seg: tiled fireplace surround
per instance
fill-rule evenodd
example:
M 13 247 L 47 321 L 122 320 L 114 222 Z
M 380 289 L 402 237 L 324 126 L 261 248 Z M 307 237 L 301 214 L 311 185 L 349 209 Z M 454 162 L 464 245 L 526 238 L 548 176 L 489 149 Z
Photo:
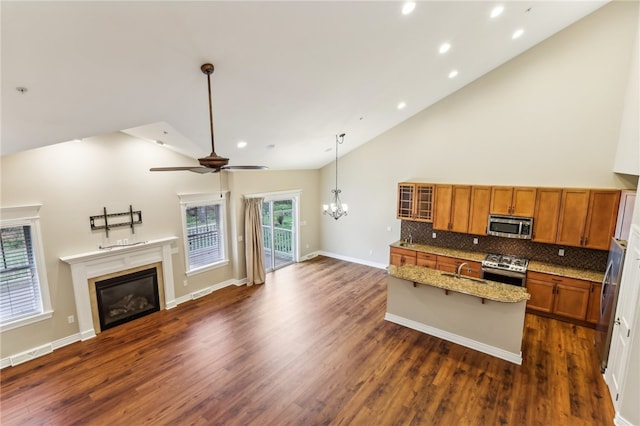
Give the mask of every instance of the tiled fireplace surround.
M 436 230 L 436 239 L 432 238 L 433 229 L 431 223 L 416 222 L 403 220 L 401 224 L 401 239 L 412 237 L 414 243 L 464 250 L 473 252 L 492 253 L 515 255 L 532 260 L 556 264 L 563 266 L 604 272 L 608 257 L 608 251 L 588 249 L 533 242 L 529 240 L 521 240 L 490 236 L 479 236 Z M 564 249 L 565 256 L 558 256 L 559 249 Z M 478 238 L 478 244 L 473 244 L 473 238 Z
M 92 312 L 92 305 L 89 286 L 94 284 L 96 278 L 121 272 L 147 265 L 160 264 L 162 281 L 157 284 L 162 287 L 165 299 L 161 303 L 165 310 L 176 306 L 175 294 L 173 278 L 172 255 L 171 243 L 178 239 L 174 236 L 162 239 L 149 241 L 138 245 L 116 247 L 109 250 L 102 250 L 63 257 L 60 259 L 71 265 L 72 277 L 76 306 L 79 330 L 81 340 L 86 340 L 96 336 Z

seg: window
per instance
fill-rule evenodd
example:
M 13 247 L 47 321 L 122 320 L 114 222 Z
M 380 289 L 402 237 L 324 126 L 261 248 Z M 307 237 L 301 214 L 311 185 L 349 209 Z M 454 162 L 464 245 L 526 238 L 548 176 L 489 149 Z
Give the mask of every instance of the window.
M 41 243 L 39 233 L 39 218 L 37 214 L 40 206 L 31 206 L 16 208 L 3 208 L 0 226 L 0 323 L 3 331 L 11 329 L 48 318 L 52 316 L 51 308 Z
M 185 245 L 185 253 L 187 269 L 187 274 L 226 264 L 228 260 L 226 254 L 225 221 L 225 214 L 226 206 L 224 194 L 189 194 L 180 196 L 183 220 L 183 230 Z

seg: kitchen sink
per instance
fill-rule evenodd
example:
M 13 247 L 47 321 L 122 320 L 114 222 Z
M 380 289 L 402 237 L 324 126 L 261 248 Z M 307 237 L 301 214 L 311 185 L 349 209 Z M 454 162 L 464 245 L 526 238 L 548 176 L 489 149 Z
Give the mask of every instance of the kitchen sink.
M 415 245 L 412 243 L 404 242 L 404 241 L 399 243 L 399 246 L 404 247 L 412 247 Z
M 463 275 L 459 276 L 453 273 L 444 273 L 444 272 L 440 275 L 444 276 L 457 279 L 463 279 L 468 280 L 479 283 L 486 283 L 486 281 L 478 278 Z

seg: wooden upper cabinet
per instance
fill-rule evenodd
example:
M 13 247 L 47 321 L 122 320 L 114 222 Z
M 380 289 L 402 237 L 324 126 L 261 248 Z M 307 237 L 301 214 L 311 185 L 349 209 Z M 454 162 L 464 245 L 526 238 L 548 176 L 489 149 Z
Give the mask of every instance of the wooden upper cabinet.
M 412 219 L 414 215 L 414 205 L 415 189 L 416 185 L 411 183 L 398 183 L 398 188 L 397 219 Z
M 562 205 L 560 213 L 556 243 L 560 245 L 569 245 L 604 250 L 608 250 L 615 228 L 620 194 L 619 190 L 564 189 L 562 193 Z
M 611 239 L 614 235 L 620 198 L 620 191 L 616 190 L 590 190 L 589 208 L 586 221 L 583 245 L 588 248 L 606 250 L 610 249 Z
M 508 215 L 524 217 L 533 217 L 536 197 L 537 188 L 527 187 L 510 187 L 492 186 L 491 198 L 490 213 L 500 215 Z
M 562 194 L 562 203 L 559 217 L 558 228 L 556 243 L 560 245 L 581 246 L 583 239 L 583 234 L 589 202 L 589 189 L 563 189 Z
M 429 184 L 413 183 L 398 183 L 398 190 L 397 218 L 400 219 L 427 222 L 431 222 L 433 213 L 433 185 Z
M 532 241 L 552 244 L 556 242 L 558 223 L 562 197 L 562 189 L 558 188 L 538 188 L 534 214 Z
M 469 220 L 468 233 L 478 235 L 486 235 L 487 231 L 487 226 L 491 197 L 491 187 L 487 186 L 474 186 L 471 188 L 470 215 Z
M 470 206 L 471 186 L 451 185 L 435 185 L 434 191 L 435 205 L 433 223 L 433 229 L 463 233 L 467 233 L 468 227 Z

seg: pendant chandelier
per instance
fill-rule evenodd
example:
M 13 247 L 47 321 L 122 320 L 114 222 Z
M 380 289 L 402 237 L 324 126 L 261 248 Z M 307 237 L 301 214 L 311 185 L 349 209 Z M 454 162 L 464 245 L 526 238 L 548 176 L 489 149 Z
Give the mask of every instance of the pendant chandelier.
M 338 187 L 338 145 L 343 143 L 345 133 L 339 134 L 341 135 L 336 135 L 336 153 L 335 168 L 336 180 L 335 189 L 330 190 L 333 195 L 331 204 L 324 204 L 323 207 L 324 214 L 328 215 L 332 217 L 336 220 L 343 216 L 347 215 L 348 208 L 347 204 L 342 203 L 339 195 L 341 191 Z

